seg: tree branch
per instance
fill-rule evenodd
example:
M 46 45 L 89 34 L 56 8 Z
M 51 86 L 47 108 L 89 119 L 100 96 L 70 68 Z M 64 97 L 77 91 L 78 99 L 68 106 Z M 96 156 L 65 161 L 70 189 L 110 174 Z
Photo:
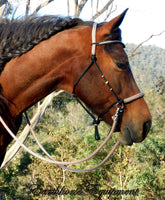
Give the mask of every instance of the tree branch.
M 6 6 L 5 4 L 1 6 L 0 9 L 0 18 L 3 14 Z
M 70 14 L 70 5 L 69 0 L 67 0 L 67 7 L 68 17 Z
M 7 1 L 9 0 L 0 0 L 0 17 L 5 16 L 9 13 L 7 12 L 10 12 L 10 2 Z
M 81 0 L 81 1 L 78 6 L 78 10 L 76 18 L 77 17 L 79 17 L 79 16 L 82 11 L 82 10 L 87 2 L 89 0 Z
M 165 33 L 165 30 L 163 30 L 163 31 L 157 34 L 153 34 L 148 38 L 142 42 L 132 51 L 131 55 L 128 56 L 131 57 L 132 57 L 136 55 L 141 54 L 141 52 L 136 52 L 137 50 L 138 49 L 145 43 L 147 42 L 152 38 L 156 36 L 160 36 L 161 34 Z
M 114 0 L 112 0 L 108 1 L 108 2 L 100 11 L 96 12 L 96 13 L 92 18 L 91 20 L 93 20 L 99 17 L 104 11 L 108 9 L 111 4 L 112 4 Z
M 77 16 L 78 10 L 78 0 L 74 0 L 75 7 L 74 16 Z
M 113 1 L 110 8 L 110 9 L 107 14 L 105 18 L 104 19 L 105 22 L 113 12 L 114 13 L 117 9 L 117 6 L 115 6 L 114 10 L 113 7 Z
M 55 0 L 46 0 L 46 1 L 42 3 L 37 7 L 33 13 L 34 16 L 41 8 L 42 8 L 53 1 Z
M 5 4 L 8 3 L 8 0 L 1 0 L 0 3 L 0 7 Z
M 29 14 L 30 4 L 30 0 L 27 0 L 26 4 L 26 8 L 25 15 L 27 16 Z

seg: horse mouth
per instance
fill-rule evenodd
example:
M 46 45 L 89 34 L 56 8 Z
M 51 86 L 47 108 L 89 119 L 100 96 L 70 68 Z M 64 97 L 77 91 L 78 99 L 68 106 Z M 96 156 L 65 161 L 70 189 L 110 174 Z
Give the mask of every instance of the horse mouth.
M 123 132 L 122 130 L 119 136 L 119 140 L 122 144 L 126 145 L 130 145 L 130 146 L 134 144 L 132 143 L 138 143 L 143 141 L 144 139 L 145 138 L 138 137 L 137 138 L 135 133 L 134 135 L 134 133 L 131 129 L 130 127 L 127 127 L 123 129 Z
M 146 120 L 148 121 L 145 121 L 142 125 L 140 129 L 139 130 L 136 126 L 134 127 L 133 125 L 129 124 L 123 128 L 121 128 L 121 132 L 120 133 L 119 138 L 118 138 L 121 143 L 127 145 L 132 145 L 133 143 L 137 143 L 141 142 L 145 139 L 148 134 L 149 130 L 150 132 L 151 124 L 151 120 Z

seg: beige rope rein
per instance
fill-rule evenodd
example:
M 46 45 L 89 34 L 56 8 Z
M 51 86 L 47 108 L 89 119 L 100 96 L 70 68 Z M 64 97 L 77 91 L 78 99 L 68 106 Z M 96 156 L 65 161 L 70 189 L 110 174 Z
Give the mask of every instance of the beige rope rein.
M 121 142 L 117 141 L 116 143 L 113 147 L 112 149 L 101 163 L 94 167 L 87 169 L 74 169 L 64 166 L 65 165 L 77 164 L 88 160 L 95 156 L 102 148 L 107 142 L 110 138 L 115 129 L 117 123 L 118 117 L 118 115 L 120 111 L 120 107 L 117 107 L 117 108 L 116 112 L 114 116 L 112 116 L 113 122 L 112 127 L 107 137 L 103 142 L 95 151 L 85 158 L 81 159 L 82 160 L 77 160 L 69 162 L 63 162 L 54 160 L 50 154 L 46 151 L 40 143 L 33 130 L 32 126 L 29 123 L 30 129 L 37 143 L 40 147 L 43 152 L 45 153 L 48 158 L 45 158 L 38 154 L 34 152 L 24 145 L 15 135 L 9 128 L 1 116 L 0 117 L 0 121 L 4 127 L 14 140 L 24 149 L 29 153 L 34 156 L 42 160 L 47 162 L 56 164 L 63 168 L 64 169 L 74 172 L 86 172 L 94 170 L 98 168 L 104 164 L 107 161 L 114 151 L 119 144 Z M 144 94 L 143 93 L 139 93 L 137 94 L 132 96 L 123 100 L 125 101 L 123 102 L 127 103 L 131 102 L 140 98 L 144 96 Z
M 77 164 L 88 160 L 95 156 L 102 148 L 107 142 L 110 138 L 115 128 L 117 121 L 117 117 L 113 116 L 113 124 L 111 129 L 107 137 L 99 147 L 91 154 L 87 157 L 80 160 L 77 160 L 69 162 L 63 162 L 54 160 L 50 154 L 45 150 L 38 140 L 38 139 L 35 134 L 32 127 L 30 125 L 30 129 L 37 143 L 41 149 L 46 155 L 48 158 L 48 159 L 43 157 L 40 155 L 34 152 L 24 145 L 15 135 L 8 127 L 4 121 L 0 115 L 0 121 L 11 136 L 22 148 L 32 155 L 42 160 L 47 162 L 56 164 L 65 169 L 70 171 L 77 172 L 84 172 L 91 171 L 96 169 L 102 165 L 107 161 L 114 151 L 119 144 L 119 142 L 118 140 L 112 149 L 106 157 L 101 163 L 96 166 L 95 167 L 83 170 L 76 169 L 72 169 L 65 166 L 63 165 Z

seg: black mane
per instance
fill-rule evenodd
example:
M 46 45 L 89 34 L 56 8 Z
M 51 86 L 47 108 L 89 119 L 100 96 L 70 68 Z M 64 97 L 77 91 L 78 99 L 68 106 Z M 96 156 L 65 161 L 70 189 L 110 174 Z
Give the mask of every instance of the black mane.
M 3 71 L 5 64 L 11 60 L 13 58 L 18 57 L 32 49 L 35 45 L 39 44 L 40 42 L 49 38 L 57 33 L 62 31 L 84 23 L 83 21 L 77 18 L 73 19 L 69 17 L 63 18 L 56 16 L 41 16 L 43 17 L 30 16 L 25 19 L 15 20 L 1 19 L 0 22 L 0 73 Z

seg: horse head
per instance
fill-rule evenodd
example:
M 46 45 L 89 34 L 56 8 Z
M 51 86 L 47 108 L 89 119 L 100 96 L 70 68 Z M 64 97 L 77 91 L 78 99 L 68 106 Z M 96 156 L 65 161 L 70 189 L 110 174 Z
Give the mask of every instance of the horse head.
M 144 98 L 139 98 L 128 103 L 124 103 L 124 99 L 134 96 L 140 92 L 136 84 L 131 71 L 128 58 L 124 50 L 124 46 L 121 41 L 121 32 L 119 28 L 127 11 L 124 12 L 107 23 L 98 24 L 94 29 L 94 22 L 84 22 L 81 20 L 68 18 L 64 19 L 46 16 L 40 19 L 31 17 L 24 21 L 11 23 L 6 21 L 1 23 L 2 34 L 0 36 L 0 68 L 1 72 L 0 79 L 0 114 L 5 120 L 9 126 L 16 134 L 21 123 L 21 113 L 47 95 L 57 89 L 61 89 L 71 93 L 75 93 L 77 97 L 83 101 L 89 109 L 107 123 L 112 125 L 112 117 L 115 113 L 116 109 L 116 104 L 119 104 L 124 110 L 117 128 L 120 132 L 119 139 L 121 143 L 131 145 L 135 142 L 140 142 L 144 140 L 148 133 L 151 125 L 151 116 Z M 0 162 L 2 162 L 7 147 L 11 140 L 7 132 L 1 127 L 0 138 Z M 92 62 L 91 59 L 91 48 L 92 50 Z
M 132 96 L 140 92 L 135 82 L 129 63 L 128 57 L 124 50 L 124 46 L 121 41 L 121 32 L 119 27 L 122 22 L 124 17 L 127 10 L 120 15 L 115 18 L 109 22 L 102 25 L 97 28 L 96 35 L 96 44 L 98 44 L 96 50 L 97 66 L 92 66 L 81 78 L 76 85 L 75 91 L 77 95 L 95 114 L 100 115 L 106 108 L 110 107 L 106 113 L 101 116 L 102 119 L 109 124 L 112 125 L 112 116 L 114 115 L 116 108 L 116 104 L 112 104 L 118 99 L 124 99 Z M 117 130 L 120 130 L 119 141 L 124 144 L 131 145 L 134 143 L 143 141 L 147 135 L 150 129 L 151 125 L 151 116 L 148 108 L 144 99 L 140 98 L 135 101 L 130 102 L 124 105 L 124 111 L 121 120 L 118 124 Z M 91 42 L 91 38 L 85 34 L 85 26 L 84 29 L 81 27 L 83 34 L 82 38 L 82 42 L 79 47 L 79 48 L 84 50 L 79 54 L 79 64 L 84 70 L 84 66 L 89 66 L 89 59 L 90 55 L 89 48 L 81 45 L 84 42 L 90 46 Z M 101 76 L 106 77 L 106 81 L 109 83 L 111 88 L 108 88 L 104 80 Z M 101 75 L 96 67 L 99 66 L 101 70 Z M 78 76 L 81 76 L 80 72 L 81 71 L 77 72 Z M 112 89 L 115 95 L 109 90 Z M 76 71 L 78 69 L 73 69 Z M 109 105 L 113 105 L 112 107 Z

